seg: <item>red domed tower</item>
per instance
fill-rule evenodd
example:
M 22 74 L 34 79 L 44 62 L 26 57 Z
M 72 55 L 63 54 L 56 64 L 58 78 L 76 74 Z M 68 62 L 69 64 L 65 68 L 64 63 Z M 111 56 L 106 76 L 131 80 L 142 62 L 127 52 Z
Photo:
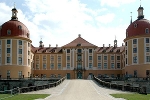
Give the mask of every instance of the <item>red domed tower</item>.
M 28 29 L 22 22 L 18 21 L 17 13 L 18 13 L 17 9 L 14 7 L 12 10 L 12 15 L 11 20 L 8 21 L 3 24 L 2 25 L 0 29 L 0 76 L 3 78 L 18 78 L 29 77 L 31 73 L 31 58 L 30 60 L 31 45 L 30 34 Z
M 149 33 L 150 25 L 150 21 L 144 18 L 143 12 L 144 8 L 140 6 L 138 9 L 138 15 L 137 20 L 130 24 L 126 30 L 126 37 L 124 41 L 125 43 L 125 56 L 126 58 L 125 63 L 124 74 L 134 77 L 149 77 L 150 65 L 150 31 Z

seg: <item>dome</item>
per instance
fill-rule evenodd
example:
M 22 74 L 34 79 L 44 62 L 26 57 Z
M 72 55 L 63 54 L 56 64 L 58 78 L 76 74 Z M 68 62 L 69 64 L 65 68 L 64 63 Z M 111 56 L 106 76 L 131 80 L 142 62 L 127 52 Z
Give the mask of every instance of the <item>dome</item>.
M 8 21 L 3 24 L 0 28 L 0 37 L 11 37 L 15 36 L 19 37 L 28 38 L 29 40 L 30 33 L 29 35 L 29 30 L 27 28 L 22 22 L 18 21 L 17 14 L 18 12 L 16 8 L 14 7 L 12 10 L 12 15 L 11 20 Z
M 0 37 L 9 37 L 16 36 L 25 38 L 29 38 L 29 30 L 27 28 L 24 24 L 17 20 L 11 20 L 9 21 L 4 23 L 1 27 L 0 33 Z
M 149 33 L 150 27 L 150 21 L 146 19 L 139 19 L 141 20 L 137 20 L 130 24 L 126 31 L 126 37 L 131 37 L 141 35 L 150 35 L 150 31 Z

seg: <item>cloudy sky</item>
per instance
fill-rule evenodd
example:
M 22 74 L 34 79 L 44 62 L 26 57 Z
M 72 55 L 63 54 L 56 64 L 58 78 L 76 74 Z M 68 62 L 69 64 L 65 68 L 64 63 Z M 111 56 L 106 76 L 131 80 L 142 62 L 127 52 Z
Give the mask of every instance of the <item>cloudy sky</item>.
M 70 42 L 79 36 L 77 35 L 81 33 L 81 38 L 82 37 L 91 43 L 101 47 L 104 43 L 106 47 L 109 44 L 113 45 L 113 42 L 115 38 L 115 35 L 118 41 L 118 45 L 121 46 L 125 37 L 125 33 L 126 29 L 130 23 L 130 16 L 131 16 L 130 12 L 132 12 L 133 20 L 133 21 L 137 19 L 137 10 L 140 5 L 140 0 L 0 0 L 0 25 L 9 20 L 10 20 L 11 16 L 11 10 L 13 7 L 15 2 L 17 10 L 18 10 L 18 17 L 19 21 L 23 22 L 28 28 L 30 32 L 31 36 L 32 43 L 35 47 L 39 46 L 39 42 L 42 38 L 44 45 L 48 47 L 50 43 L 52 46 L 56 46 L 57 43 L 59 45 L 57 46 L 62 46 Z M 141 4 L 144 8 L 144 15 L 146 19 L 150 20 L 150 13 L 149 8 L 150 0 L 142 0 Z

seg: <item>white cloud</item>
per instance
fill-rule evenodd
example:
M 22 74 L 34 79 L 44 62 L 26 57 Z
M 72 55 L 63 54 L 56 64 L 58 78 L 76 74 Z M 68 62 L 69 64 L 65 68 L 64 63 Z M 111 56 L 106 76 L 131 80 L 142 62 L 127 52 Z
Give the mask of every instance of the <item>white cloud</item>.
M 18 9 L 18 15 L 19 21 L 23 22 L 28 28 L 30 32 L 32 41 L 34 46 L 38 46 L 39 44 L 40 38 L 42 38 L 42 42 L 43 40 L 45 46 L 48 46 L 50 44 L 55 47 L 57 43 L 59 45 L 57 46 L 62 46 L 70 42 L 74 39 L 78 37 L 78 34 L 81 34 L 81 37 L 85 38 L 88 41 L 98 46 L 102 46 L 102 44 L 112 44 L 116 34 L 118 40 L 118 44 L 123 42 L 125 32 L 125 28 L 124 26 L 108 27 L 107 28 L 103 26 L 103 24 L 107 24 L 113 21 L 115 16 L 116 15 L 112 13 L 108 13 L 104 15 L 100 16 L 101 13 L 107 11 L 107 8 L 103 8 L 95 10 L 89 8 L 84 4 L 80 3 L 79 0 L 25 0 L 26 2 L 26 6 L 31 10 L 23 13 L 21 9 Z M 7 8 L 7 12 L 10 12 L 8 13 L 2 12 L 1 16 L 2 15 L 5 15 L 6 18 L 2 20 L 9 21 L 11 16 L 11 11 L 9 11 L 13 8 L 7 6 L 5 5 Z M 0 7 L 1 11 L 3 10 L 0 5 Z M 0 18 L 0 22 L 2 21 Z
M 136 1 L 137 0 L 100 0 L 101 5 L 104 6 L 105 5 L 113 7 L 119 7 L 124 4 L 128 4 Z
M 113 21 L 115 17 L 115 14 L 111 13 L 108 14 L 96 17 L 96 19 L 97 21 L 105 24 L 109 23 Z

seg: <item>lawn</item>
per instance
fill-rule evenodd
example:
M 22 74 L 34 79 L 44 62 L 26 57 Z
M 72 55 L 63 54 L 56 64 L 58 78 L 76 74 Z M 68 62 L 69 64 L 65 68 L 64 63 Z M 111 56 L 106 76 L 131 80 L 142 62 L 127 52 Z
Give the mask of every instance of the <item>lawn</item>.
M 136 94 L 111 94 L 113 97 L 118 98 L 123 98 L 127 100 L 150 100 L 150 94 L 146 95 L 142 94 L 138 94 L 134 93 Z
M 0 100 L 32 100 L 40 98 L 45 98 L 50 95 L 48 94 L 18 94 L 13 96 L 9 94 L 0 94 Z M 1 99 L 4 98 L 7 97 L 9 97 L 5 99 Z

